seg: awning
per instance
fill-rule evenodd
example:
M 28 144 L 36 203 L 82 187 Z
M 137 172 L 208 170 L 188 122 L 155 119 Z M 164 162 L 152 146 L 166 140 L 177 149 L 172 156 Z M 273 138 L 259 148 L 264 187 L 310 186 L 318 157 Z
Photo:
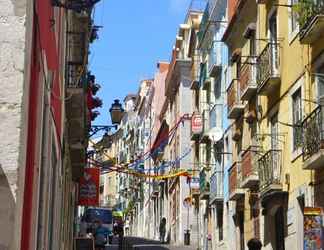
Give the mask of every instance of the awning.
M 162 123 L 158 133 L 156 137 L 153 145 L 151 149 L 151 152 L 153 160 L 155 160 L 160 152 L 163 152 L 165 147 L 167 144 L 169 140 L 168 136 L 169 132 L 169 127 L 165 120 Z

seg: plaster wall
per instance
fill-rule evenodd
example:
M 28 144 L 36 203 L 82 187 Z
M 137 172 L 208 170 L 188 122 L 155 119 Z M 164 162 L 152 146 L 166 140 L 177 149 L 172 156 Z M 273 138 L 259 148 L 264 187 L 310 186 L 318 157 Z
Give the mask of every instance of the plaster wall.
M 23 181 L 18 182 L 18 174 L 24 176 L 24 156 L 26 129 L 28 128 L 24 122 L 27 108 L 28 84 L 23 80 L 28 78 L 29 72 L 25 58 L 29 58 L 25 52 L 29 52 L 30 44 L 25 41 L 32 41 L 25 36 L 31 36 L 32 32 L 26 32 L 26 29 L 31 27 L 31 15 L 26 15 L 32 13 L 31 8 L 25 0 L 0 0 L 0 59 L 0 78 L 2 85 L 2 89 L 0 93 L 0 121 L 1 126 L 0 135 L 0 226 L 0 250 L 15 249 L 19 249 L 20 236 L 21 204 L 20 200 L 24 192 L 18 193 L 17 186 L 23 186 Z M 13 230 L 16 225 L 16 231 Z

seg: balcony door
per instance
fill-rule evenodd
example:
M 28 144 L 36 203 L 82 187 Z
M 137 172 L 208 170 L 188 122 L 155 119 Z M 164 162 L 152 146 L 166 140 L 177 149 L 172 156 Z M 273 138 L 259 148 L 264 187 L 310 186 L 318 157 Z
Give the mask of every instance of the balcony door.
M 277 75 L 278 73 L 279 62 L 278 61 L 279 56 L 278 55 L 279 51 L 278 50 L 278 41 L 277 22 L 277 11 L 275 11 L 270 15 L 269 20 L 269 30 L 270 50 L 271 75 Z
M 271 169 L 268 169 L 272 172 L 268 173 L 272 176 L 273 180 L 272 181 L 278 180 L 280 178 L 279 159 L 280 154 L 279 153 L 279 138 L 278 119 L 278 115 L 277 113 L 271 117 L 271 132 L 270 130 L 271 138 L 271 151 L 272 149 L 271 156 Z

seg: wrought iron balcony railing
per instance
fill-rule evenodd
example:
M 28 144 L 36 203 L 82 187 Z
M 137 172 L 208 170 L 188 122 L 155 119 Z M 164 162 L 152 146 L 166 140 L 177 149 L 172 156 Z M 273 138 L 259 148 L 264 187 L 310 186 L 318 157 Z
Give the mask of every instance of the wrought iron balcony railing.
M 206 135 L 207 135 L 208 131 L 209 133 L 210 127 L 210 112 L 207 108 L 207 110 L 204 110 L 203 113 L 203 134 Z
M 240 99 L 240 95 L 239 80 L 237 79 L 233 79 L 229 86 L 227 90 L 227 96 L 228 114 L 228 118 L 233 119 L 234 119 L 238 118 L 243 111 L 244 110 L 244 106 L 241 100 Z
M 207 176 L 205 171 L 203 168 L 200 172 L 199 177 L 200 194 L 203 197 L 201 198 L 208 196 L 209 196 L 210 188 L 210 184 L 208 180 L 207 181 Z
M 307 44 L 311 43 L 317 39 L 320 38 L 320 34 L 322 34 L 324 29 L 323 23 L 324 19 L 324 0 L 300 0 L 295 6 L 295 10 L 297 14 L 300 27 L 300 39 L 301 43 Z
M 251 147 L 242 154 L 241 163 L 242 181 L 242 185 L 240 185 L 244 188 L 249 188 L 258 184 L 258 170 L 257 165 L 255 161 L 256 157 L 254 151 L 257 149 L 254 149 L 252 145 Z
M 213 41 L 212 44 L 208 58 L 209 74 L 211 77 L 215 77 L 220 73 L 221 69 L 221 44 L 222 43 Z
M 321 107 L 322 106 L 319 106 L 303 120 L 302 125 L 302 142 L 303 160 L 305 161 L 309 159 L 311 157 L 316 154 L 322 149 L 324 149 L 324 142 L 323 111 Z
M 260 184 L 260 190 L 264 192 L 270 190 L 277 189 L 275 190 L 282 189 L 281 175 L 282 173 L 282 167 L 281 150 L 274 149 L 270 149 L 272 150 L 267 151 L 263 156 L 259 158 L 258 163 L 259 178 Z
M 196 54 L 192 56 L 191 74 L 192 83 L 191 84 L 191 89 L 195 90 L 199 89 L 200 83 L 200 59 L 199 54 Z
M 201 44 L 204 38 L 206 31 L 208 28 L 208 23 L 210 14 L 209 11 L 209 3 L 207 3 L 207 4 L 204 11 L 200 25 L 198 35 L 198 42 Z
M 243 194 L 244 196 L 244 191 L 240 188 L 241 184 L 241 180 L 242 174 L 241 176 L 241 171 L 240 167 L 241 167 L 239 162 L 234 162 L 232 166 L 229 170 L 229 192 L 230 198 L 231 200 L 235 200 L 239 199 Z
M 254 58 L 248 59 L 242 66 L 240 72 L 240 96 L 241 100 L 249 100 L 255 93 L 257 88 L 256 81 L 256 67 Z
M 210 179 L 210 199 L 211 201 L 218 200 L 220 201 L 223 200 L 224 193 L 223 190 L 223 180 L 224 176 L 223 171 L 219 170 L 215 170 Z
M 272 90 L 274 86 L 280 79 L 280 48 L 279 43 L 275 42 L 270 42 L 272 43 L 268 43 L 261 53 L 257 59 L 257 77 L 256 81 L 258 86 L 258 91 L 259 93 L 263 93 L 267 91 L 268 90 Z

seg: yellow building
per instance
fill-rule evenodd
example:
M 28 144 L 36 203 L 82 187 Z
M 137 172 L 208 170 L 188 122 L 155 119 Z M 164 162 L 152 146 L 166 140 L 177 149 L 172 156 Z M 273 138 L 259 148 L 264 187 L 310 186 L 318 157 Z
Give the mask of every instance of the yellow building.
M 232 163 L 231 168 L 227 169 L 229 178 L 229 206 L 233 208 L 233 222 L 229 221 L 227 224 L 234 223 L 234 229 L 235 241 L 229 242 L 228 249 L 246 249 L 247 242 L 253 238 L 260 238 L 259 222 L 260 222 L 257 192 L 258 194 L 258 181 L 257 170 L 253 164 L 254 154 L 255 149 L 252 146 L 257 134 L 257 122 L 255 112 L 257 100 L 256 89 L 256 52 L 257 42 L 256 38 L 257 16 L 257 5 L 255 1 L 228 1 L 228 25 L 223 37 L 223 41 L 227 44 L 229 53 L 228 84 L 226 89 L 227 95 L 227 116 L 231 121 L 232 139 L 233 143 L 232 148 Z
M 228 117 L 233 120 L 233 164 L 229 172 L 230 200 L 236 201 L 237 249 L 244 249 L 248 240 L 253 237 L 259 237 L 265 249 L 303 249 L 304 234 L 308 234 L 304 227 L 304 219 L 310 209 L 323 208 L 321 167 L 324 163 L 322 153 L 322 121 L 321 100 L 324 78 L 321 72 L 324 68 L 323 53 L 324 45 L 322 20 L 323 4 L 317 4 L 313 1 L 300 0 L 274 1 L 259 0 L 256 5 L 254 1 L 229 1 L 228 7 L 229 25 L 223 39 L 227 42 L 231 56 L 231 74 L 233 79 L 227 89 L 228 101 Z

